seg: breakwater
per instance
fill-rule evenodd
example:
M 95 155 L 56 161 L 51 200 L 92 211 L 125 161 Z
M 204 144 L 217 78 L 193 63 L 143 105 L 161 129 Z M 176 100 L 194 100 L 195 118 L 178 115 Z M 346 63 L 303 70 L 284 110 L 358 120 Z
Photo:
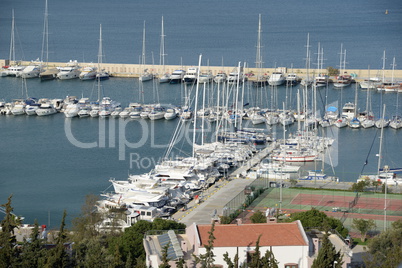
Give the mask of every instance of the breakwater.
M 186 70 L 190 67 L 197 67 L 194 65 L 164 65 L 166 66 L 158 65 L 124 64 L 115 63 L 103 63 L 102 68 L 109 72 L 112 76 L 117 77 L 138 78 L 142 72 L 146 69 L 157 75 L 161 75 L 165 73 L 171 73 L 175 70 L 179 69 Z M 393 72 L 394 80 L 398 81 L 402 80 L 402 70 L 394 70 L 389 69 L 385 70 L 377 69 L 344 69 L 346 73 L 354 75 L 355 81 L 359 82 L 370 77 L 382 77 L 384 71 L 384 77 L 387 79 L 391 79 Z M 320 73 L 327 74 L 327 69 L 317 70 L 318 69 L 292 68 L 283 67 L 271 68 L 264 68 L 260 69 L 251 67 L 246 67 L 243 73 L 250 74 L 256 74 L 269 75 L 275 71 L 280 71 L 284 73 L 296 73 L 301 77 L 305 77 L 308 75 L 311 77 Z M 230 73 L 236 71 L 237 66 L 202 66 L 200 71 L 205 72 L 210 71 L 214 76 L 220 72 Z M 59 67 L 66 66 L 68 62 L 49 62 L 45 65 L 49 67 Z M 97 66 L 97 63 L 85 62 L 78 63 L 81 67 L 90 66 Z M 5 66 L 10 65 L 9 60 L 0 59 L 1 66 Z M 19 64 L 27 66 L 33 62 L 23 61 Z M 252 75 L 249 80 L 253 80 Z

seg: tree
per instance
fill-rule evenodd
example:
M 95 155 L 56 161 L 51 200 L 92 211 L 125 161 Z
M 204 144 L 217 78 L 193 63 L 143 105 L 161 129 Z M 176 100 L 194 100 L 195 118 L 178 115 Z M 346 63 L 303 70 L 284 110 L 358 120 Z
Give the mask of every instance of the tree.
M 220 223 L 223 224 L 230 224 L 232 221 L 231 217 L 227 216 L 220 216 Z
M 72 228 L 74 232 L 72 233 L 74 234 L 72 238 L 75 243 L 77 244 L 85 238 L 90 239 L 98 235 L 98 233 L 95 227 L 97 223 L 101 220 L 101 216 L 99 213 L 95 213 L 94 210 L 96 203 L 99 199 L 99 197 L 95 195 L 91 194 L 86 196 L 85 203 L 81 208 L 81 214 L 77 217 L 72 220 L 73 227 Z
M 250 218 L 251 222 L 254 223 L 265 223 L 267 222 L 267 218 L 265 216 L 260 210 L 257 210 Z
M 197 264 L 201 264 L 201 267 L 204 268 L 210 268 L 215 266 L 213 264 L 214 260 L 213 245 L 215 238 L 213 234 L 215 227 L 215 223 L 213 223 L 212 222 L 211 229 L 208 233 L 209 235 L 208 244 L 204 245 L 206 252 L 205 254 L 200 254 L 200 256 L 199 257 L 193 254 L 193 258 L 195 259 L 195 263 Z
M 312 265 L 311 268 L 326 268 L 330 267 L 341 268 L 343 263 L 342 259 L 343 255 L 342 256 L 339 250 L 337 253 L 335 248 L 332 244 L 329 239 L 328 233 L 326 233 L 323 238 L 321 248 L 320 248 L 317 256 L 314 260 Z
M 365 188 L 370 185 L 370 181 L 368 180 L 362 180 L 356 183 L 353 183 L 351 188 L 350 190 L 354 192 L 364 192 Z
M 362 243 L 363 242 L 365 241 L 367 233 L 372 229 L 376 227 L 374 220 L 370 219 L 366 220 L 364 219 L 354 218 L 353 221 L 352 227 L 359 231 L 360 233 Z
M 371 183 L 374 188 L 375 186 L 375 192 L 377 192 L 378 187 L 382 184 L 381 181 L 375 180 L 374 179 Z
M 47 267 L 67 267 L 69 263 L 69 259 L 68 255 L 65 250 L 64 243 L 66 240 L 67 236 L 65 228 L 65 221 L 67 214 L 66 210 L 64 210 L 62 220 L 57 238 L 56 243 L 56 247 L 49 250 L 48 255 L 46 266 Z
M 339 75 L 339 70 L 330 66 L 328 68 L 327 66 L 327 71 L 329 76 L 335 76 Z
M 162 262 L 159 266 L 159 268 L 169 268 L 172 266 L 169 263 L 170 259 L 168 257 L 168 251 L 170 244 L 171 243 L 168 243 L 163 247 L 161 260 Z
M 328 217 L 325 213 L 318 210 L 314 208 L 310 210 L 291 214 L 291 218 L 293 221 L 300 220 L 302 224 L 305 229 L 317 228 L 321 230 L 329 231 L 330 229 L 334 229 L 338 231 L 338 233 L 345 237 L 348 235 L 348 229 L 344 227 L 341 221 L 332 217 Z
M 40 237 L 39 226 L 37 220 L 35 220 L 33 229 L 29 239 L 23 242 L 23 244 L 19 262 L 20 262 L 22 267 L 43 267 L 45 263 L 46 252 L 44 248 L 44 241 Z
M 16 251 L 14 247 L 16 243 L 16 237 L 14 234 L 14 229 L 18 227 L 21 221 L 12 213 L 13 209 L 11 205 L 12 195 L 9 195 L 7 203 L 1 205 L 1 207 L 4 207 L 5 213 L 5 218 L 1 221 L 0 226 L 2 227 L 2 231 L 0 233 L 0 267 L 11 267 L 16 259 Z
M 375 268 L 398 267 L 402 262 L 402 220 L 398 220 L 392 224 L 392 228 L 369 240 L 368 243 L 368 251 L 369 255 L 364 258 L 364 262 L 367 268 Z
M 224 260 L 228 266 L 228 268 L 238 268 L 239 266 L 239 262 L 238 251 L 234 257 L 234 261 L 232 261 L 229 257 L 229 255 L 227 251 L 223 256 L 224 258 Z

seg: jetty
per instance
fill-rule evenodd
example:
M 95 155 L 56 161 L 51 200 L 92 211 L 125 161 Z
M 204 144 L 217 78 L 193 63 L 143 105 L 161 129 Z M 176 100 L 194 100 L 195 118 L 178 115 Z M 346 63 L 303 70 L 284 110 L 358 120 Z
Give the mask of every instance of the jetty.
M 175 70 L 186 70 L 189 68 L 198 66 L 192 65 L 147 65 L 135 64 L 113 63 L 102 63 L 102 68 L 106 70 L 112 77 L 139 78 L 145 69 L 152 73 L 157 77 L 162 76 L 166 73 L 171 73 Z M 307 73 L 311 77 L 318 75 L 317 70 L 312 69 L 298 68 L 293 67 L 292 69 L 286 67 L 268 68 L 262 68 L 262 69 L 246 67 L 243 72 L 248 76 L 248 79 L 252 81 L 256 78 L 255 74 L 261 73 L 268 76 L 275 71 L 279 71 L 285 73 L 285 74 L 291 72 L 296 74 L 301 77 L 307 77 Z M 383 69 L 345 69 L 344 72 L 353 76 L 355 81 L 358 82 L 367 79 L 371 76 L 377 76 L 382 77 L 383 71 L 385 77 L 392 77 L 392 69 L 381 70 Z M 237 70 L 237 66 L 202 66 L 200 71 L 210 71 L 214 76 L 222 72 L 228 74 Z M 46 62 L 47 68 L 63 67 L 66 66 L 67 62 Z M 395 81 L 402 80 L 402 70 L 394 70 L 394 77 Z M 0 59 L 1 66 L 10 66 L 11 64 L 10 60 Z M 78 62 L 81 67 L 90 66 L 94 63 L 86 62 Z M 28 66 L 33 62 L 27 61 L 20 61 L 18 65 Z M 327 74 L 327 68 L 320 71 L 323 74 Z M 330 78 L 335 79 L 335 77 L 331 77 Z

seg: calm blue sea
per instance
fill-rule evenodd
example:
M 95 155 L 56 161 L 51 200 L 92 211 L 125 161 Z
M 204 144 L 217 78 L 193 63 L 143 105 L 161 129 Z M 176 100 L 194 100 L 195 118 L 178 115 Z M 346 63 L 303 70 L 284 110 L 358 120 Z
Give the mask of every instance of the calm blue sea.
M 325 65 L 338 67 L 341 42 L 347 51 L 347 68 L 382 68 L 382 51 L 387 50 L 387 68 L 390 68 L 391 58 L 396 55 L 397 64 L 402 53 L 402 7 L 398 1 L 338 1 L 325 4 L 321 1 L 229 1 L 122 1 L 88 0 L 74 4 L 58 0 L 49 0 L 49 60 L 65 62 L 71 59 L 97 62 L 99 23 L 103 28 L 104 62 L 138 63 L 141 52 L 143 22 L 146 21 L 147 39 L 147 62 L 152 63 L 152 51 L 155 63 L 159 63 L 159 47 L 161 20 L 163 14 L 165 23 L 167 64 L 197 65 L 199 53 L 203 53 L 203 62 L 209 61 L 209 65 L 237 65 L 237 61 L 245 61 L 254 66 L 257 38 L 258 14 L 262 14 L 264 66 L 304 67 L 305 62 L 307 34 L 310 33 L 312 53 L 316 50 L 319 41 L 324 48 Z M 0 203 L 5 203 L 9 195 L 13 194 L 14 213 L 25 217 L 28 224 L 35 220 L 54 228 L 58 226 L 64 209 L 68 211 L 70 221 L 78 213 L 87 193 L 99 194 L 110 187 L 109 178 L 126 179 L 128 175 L 149 171 L 157 160 L 163 155 L 179 121 L 158 121 L 154 122 L 66 118 L 61 113 L 50 117 L 0 116 Z M 17 29 L 16 44 L 18 59 L 33 60 L 41 56 L 44 1 L 16 1 L 4 0 L 0 12 L 0 58 L 8 58 L 11 26 L 11 10 L 14 9 Z M 376 172 L 379 132 L 375 129 L 330 129 L 327 133 L 338 138 L 332 157 L 336 173 L 343 181 L 355 181 L 363 166 L 372 144 L 373 148 L 364 172 Z M 27 80 L 28 95 L 35 97 L 62 98 L 71 95 L 95 98 L 97 89 L 94 82 Z M 101 83 L 104 94 L 126 106 L 130 102 L 139 101 L 139 85 L 136 79 L 114 78 Z M 161 103 L 183 104 L 183 88 L 179 85 L 153 85 L 151 81 L 144 86 L 145 102 L 155 102 L 157 94 Z M 400 155 L 402 148 L 401 132 L 386 128 L 384 132 L 384 162 L 392 166 L 402 166 Z M 0 78 L 0 98 L 9 101 L 23 96 L 21 80 L 13 78 Z M 396 111 L 396 93 L 382 94 L 374 92 L 372 96 L 373 111 L 378 115 L 382 103 L 387 103 L 387 115 L 392 116 Z M 354 100 L 354 87 L 342 91 L 329 88 L 327 102 L 339 105 Z M 175 147 L 185 153 L 190 153 L 191 134 L 184 135 Z M 365 108 L 366 92 L 358 90 L 359 107 Z M 278 91 L 278 104 L 285 100 L 285 90 L 281 87 Z M 325 103 L 325 90 L 320 90 L 318 107 Z M 295 108 L 295 91 L 289 103 Z M 274 129 L 280 137 L 283 129 Z M 254 91 L 246 101 L 252 102 Z

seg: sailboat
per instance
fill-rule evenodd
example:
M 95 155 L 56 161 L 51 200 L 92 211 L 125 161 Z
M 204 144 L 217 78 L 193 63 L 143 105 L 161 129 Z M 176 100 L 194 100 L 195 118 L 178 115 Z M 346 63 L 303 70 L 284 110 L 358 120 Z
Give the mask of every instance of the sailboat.
M 370 87 L 371 89 L 370 85 L 367 89 L 366 106 L 366 108 L 364 112 L 359 113 L 359 119 L 361 122 L 361 126 L 364 128 L 369 128 L 374 126 L 375 124 L 374 115 L 372 111 L 371 104 L 371 94 Z
M 350 75 L 345 72 L 346 62 L 346 50 L 347 49 L 343 50 L 343 44 L 341 44 L 340 59 L 340 74 L 337 78 L 333 85 L 336 88 L 342 88 L 351 85 L 352 79 L 351 75 Z
M 160 84 L 161 83 L 166 83 L 170 81 L 170 76 L 169 74 L 165 72 L 165 56 L 168 54 L 165 54 L 165 42 L 164 37 L 165 39 L 164 30 L 164 20 L 162 15 L 161 37 L 160 52 L 160 65 L 164 66 L 163 67 L 162 69 L 163 71 L 163 75 L 158 78 Z
M 41 61 L 46 63 L 46 65 L 49 61 L 49 42 L 48 33 L 49 29 L 48 22 L 48 1 L 46 0 L 45 4 L 44 23 L 42 45 Z M 41 81 L 52 80 L 56 78 L 57 74 L 60 71 L 56 68 L 45 68 L 47 69 L 41 71 L 39 75 Z
M 318 43 L 318 50 L 317 65 L 317 69 L 319 74 L 314 78 L 314 85 L 316 88 L 323 87 L 327 86 L 328 84 L 329 79 L 328 75 L 322 73 L 321 71 L 323 68 L 323 49 L 320 45 L 320 43 Z
M 25 68 L 25 66 L 21 66 L 15 59 L 15 25 L 14 8 L 12 11 L 12 20 L 11 37 L 10 46 L 10 50 L 9 59 L 11 64 L 11 61 L 14 65 L 8 67 L 7 71 L 7 75 L 10 76 L 20 76 L 22 72 Z
M 261 25 L 261 14 L 259 14 L 258 34 L 257 41 L 256 61 L 256 68 L 258 71 L 256 78 L 253 82 L 253 85 L 257 87 L 261 87 L 266 85 L 268 84 L 267 77 L 263 75 L 262 76 L 262 72 L 263 62 L 261 52 L 261 32 L 262 34 Z
M 301 85 L 304 87 L 308 87 L 312 85 L 313 83 L 313 79 L 309 77 L 310 66 L 310 62 L 311 58 L 310 57 L 310 46 L 309 41 L 310 43 L 309 32 L 307 36 L 306 54 L 306 70 L 307 76 L 302 79 L 301 81 Z
M 145 49 L 145 41 L 146 35 L 145 26 L 145 22 L 144 20 L 143 34 L 142 51 L 141 60 L 141 64 L 142 66 L 145 65 L 146 59 L 145 61 L 146 56 Z M 148 71 L 148 69 L 145 69 L 143 73 L 140 75 L 139 80 L 139 81 L 143 82 L 152 80 L 154 78 L 153 74 Z
M 381 128 L 380 142 L 379 149 L 378 158 L 378 162 L 377 173 L 374 175 L 360 175 L 358 181 L 357 179 L 358 182 L 362 180 L 367 181 L 379 181 L 387 185 L 396 185 L 395 177 L 394 179 L 395 174 L 389 170 L 384 170 L 387 168 L 381 169 L 381 161 L 383 157 L 382 153 L 383 133 L 383 129 L 385 128 Z M 385 109 L 386 111 L 386 106 L 384 103 L 383 109 L 383 113 L 382 114 L 384 119 Z
M 357 96 L 358 92 L 357 85 L 356 83 L 355 94 L 355 101 L 354 105 L 355 109 L 353 111 L 354 113 L 352 118 L 348 122 L 348 126 L 352 128 L 360 128 L 361 124 L 360 125 L 360 121 L 357 117 L 357 98 L 358 100 Z
M 394 72 L 396 64 L 395 63 L 395 57 L 393 57 L 392 70 L 392 74 L 391 81 L 386 83 L 384 81 L 383 87 L 382 87 L 385 92 L 397 92 L 400 87 L 400 84 L 395 82 L 394 79 Z
M 399 105 L 399 91 L 397 92 L 396 101 L 396 112 L 392 119 L 389 123 L 389 126 L 394 129 L 397 129 L 402 128 L 402 118 L 399 114 L 399 109 L 398 111 Z
M 98 70 L 96 74 L 96 78 L 100 80 L 104 80 L 109 79 L 109 74 L 106 70 L 101 67 L 103 60 L 102 61 L 103 55 L 102 38 L 102 26 L 100 23 L 100 35 L 99 42 L 98 59 Z

